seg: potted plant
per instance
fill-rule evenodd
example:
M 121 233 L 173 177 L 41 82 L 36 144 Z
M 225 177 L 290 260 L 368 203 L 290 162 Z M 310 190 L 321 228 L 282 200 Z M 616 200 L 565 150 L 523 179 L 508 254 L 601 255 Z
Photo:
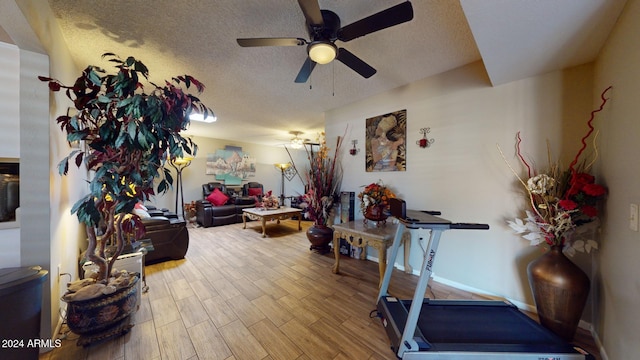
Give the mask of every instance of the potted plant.
M 192 112 L 203 113 L 206 117 L 211 111 L 197 97 L 185 92 L 180 86 L 190 89 L 193 85 L 199 94 L 205 86 L 189 75 L 175 77 L 161 85 L 149 82 L 149 71 L 143 63 L 132 57 L 123 60 L 114 54 L 106 53 L 102 56 L 115 65 L 116 73 L 110 74 L 97 66 L 89 65 L 70 87 L 57 80 L 46 77 L 39 77 L 40 81 L 45 81 L 53 92 L 62 91 L 74 103 L 75 113 L 60 116 L 55 120 L 70 142 L 83 142 L 84 146 L 72 150 L 58 165 L 60 175 L 67 175 L 70 161 L 79 167 L 85 163 L 91 177 L 88 181 L 89 193 L 74 204 L 71 210 L 85 227 L 88 245 L 85 257 L 99 267 L 94 283 L 104 285 L 111 275 L 114 263 L 123 250 L 129 238 L 140 239 L 144 234 L 144 227 L 139 217 L 131 213 L 137 203 L 147 201 L 154 193 L 154 181 L 158 193 L 165 193 L 174 181 L 169 171 L 163 166 L 171 159 L 196 154 L 197 144 L 179 134 L 189 125 L 188 115 Z M 109 253 L 108 244 L 112 246 Z
M 340 190 L 343 172 L 341 164 L 341 147 L 344 136 L 337 138 L 333 151 L 326 143 L 325 133 L 321 133 L 319 137 L 319 146 L 316 152 L 313 147 L 318 145 L 309 144 L 305 146 L 309 163 L 302 181 L 305 185 L 306 192 L 303 196 L 306 216 L 315 223 L 307 230 L 307 236 L 311 244 L 311 249 L 324 254 L 330 250 L 329 244 L 333 237 L 333 230 L 330 226 L 333 214 L 333 207 Z M 289 154 L 293 164 L 293 157 Z
M 384 225 L 389 215 L 388 211 L 390 198 L 396 198 L 395 194 L 379 180 L 377 183 L 372 183 L 363 187 L 363 191 L 358 194 L 358 197 L 361 201 L 360 207 L 364 217 L 364 223 L 367 224 L 368 220 L 375 221 L 378 226 Z
M 509 166 L 526 191 L 528 203 L 527 217 L 523 219 L 517 218 L 513 221 L 508 221 L 509 226 L 533 245 L 546 244 L 550 250 L 529 264 L 527 270 L 529 280 L 541 324 L 568 341 L 572 340 L 586 302 L 590 287 L 590 281 L 587 274 L 563 254 L 573 255 L 576 251 L 587 252 L 598 247 L 598 243 L 591 238 L 583 239 L 576 235 L 589 223 L 596 224 L 598 213 L 597 204 L 605 196 L 607 189 L 602 185 L 595 183 L 595 177 L 589 173 L 596 159 L 579 159 L 587 146 L 587 141 L 594 130 L 592 122 L 596 113 L 602 110 L 607 100 L 605 96 L 610 87 L 601 94 L 602 102 L 600 108 L 592 112 L 591 117 L 587 123 L 589 130 L 582 140 L 582 146 L 567 169 L 563 169 L 557 164 L 550 164 L 547 170 L 537 171 L 527 162 L 521 152 L 520 145 L 521 140 L 518 132 L 516 148 L 517 155 L 527 170 L 527 178 L 523 179 Z

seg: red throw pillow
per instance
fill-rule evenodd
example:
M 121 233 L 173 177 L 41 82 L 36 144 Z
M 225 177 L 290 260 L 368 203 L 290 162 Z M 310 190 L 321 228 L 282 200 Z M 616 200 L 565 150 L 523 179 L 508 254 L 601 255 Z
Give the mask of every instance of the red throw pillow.
M 215 206 L 220 206 L 226 204 L 229 199 L 229 197 L 223 193 L 217 188 L 215 188 L 213 192 L 207 196 L 206 200 L 208 201 Z
M 262 194 L 262 188 L 248 188 L 248 195 L 251 196 L 261 196 Z

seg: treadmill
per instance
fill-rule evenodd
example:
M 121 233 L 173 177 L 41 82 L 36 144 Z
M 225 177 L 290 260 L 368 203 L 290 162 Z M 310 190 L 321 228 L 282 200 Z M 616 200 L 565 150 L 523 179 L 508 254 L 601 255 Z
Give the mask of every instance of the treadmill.
M 509 302 L 485 300 L 436 300 L 424 298 L 442 232 L 449 230 L 489 230 L 488 224 L 454 223 L 436 216 L 439 212 L 407 210 L 405 202 L 399 199 L 390 199 L 391 215 L 399 220 L 389 259 L 393 262 L 397 255 L 403 232 L 407 229 L 429 229 L 430 233 L 418 282 L 412 299 L 401 300 L 387 293 L 394 266 L 387 266 L 377 299 L 377 312 L 390 340 L 392 349 L 398 358 L 405 360 L 420 359 L 467 359 L 542 360 L 551 359 L 556 360 L 595 359 L 589 353 L 568 343 L 523 313 Z

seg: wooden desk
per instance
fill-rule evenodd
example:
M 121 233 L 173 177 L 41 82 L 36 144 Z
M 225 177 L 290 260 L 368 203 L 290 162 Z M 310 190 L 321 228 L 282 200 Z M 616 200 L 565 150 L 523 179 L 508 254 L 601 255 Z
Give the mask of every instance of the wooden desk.
M 277 209 L 249 208 L 243 209 L 243 229 L 246 229 L 246 217 L 255 220 L 261 220 L 262 228 L 262 236 L 266 238 L 266 221 L 271 220 L 277 220 L 277 224 L 279 224 L 281 220 L 292 218 L 293 216 L 297 216 L 298 222 L 298 230 L 301 230 L 301 209 L 286 207 L 281 207 Z
M 379 288 L 382 283 L 387 264 L 387 248 L 392 245 L 396 231 L 398 225 L 388 223 L 384 226 L 380 227 L 369 225 L 365 225 L 362 220 L 333 225 L 334 230 L 333 245 L 335 256 L 335 263 L 333 269 L 333 273 L 338 274 L 339 270 L 340 253 L 339 249 L 340 245 L 340 238 L 344 239 L 352 246 L 363 248 L 360 259 L 366 259 L 366 246 L 371 246 L 378 251 L 379 261 L 379 275 L 380 273 Z M 404 246 L 404 265 L 406 273 L 411 273 L 412 269 L 409 262 L 411 239 L 409 231 L 403 233 L 402 239 Z

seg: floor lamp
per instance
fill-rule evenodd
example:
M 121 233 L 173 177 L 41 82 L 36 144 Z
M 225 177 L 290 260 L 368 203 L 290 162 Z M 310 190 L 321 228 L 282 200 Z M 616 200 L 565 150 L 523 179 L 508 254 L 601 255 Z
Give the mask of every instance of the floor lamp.
M 275 167 L 281 171 L 282 179 L 281 187 L 280 204 L 282 206 L 284 206 L 284 201 L 285 197 L 284 193 L 285 191 L 285 171 L 293 165 L 290 163 L 280 163 L 278 164 L 274 164 Z
M 178 157 L 170 160 L 170 165 L 177 171 L 176 186 L 175 213 L 178 214 L 178 198 L 180 197 L 182 219 L 185 219 L 184 204 L 184 197 L 182 181 L 182 171 L 191 164 L 193 157 Z

